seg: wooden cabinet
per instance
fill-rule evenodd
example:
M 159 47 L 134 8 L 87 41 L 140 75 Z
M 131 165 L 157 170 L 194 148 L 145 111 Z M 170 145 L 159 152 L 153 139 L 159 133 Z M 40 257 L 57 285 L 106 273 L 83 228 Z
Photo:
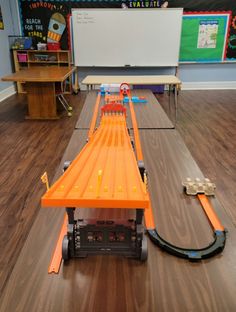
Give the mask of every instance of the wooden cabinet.
M 15 69 L 16 73 L 17 72 L 27 67 L 40 66 L 71 66 L 71 58 L 70 51 L 66 50 L 57 50 L 59 51 L 51 50 L 13 50 L 13 57 Z M 65 85 L 65 93 L 72 93 L 72 79 L 73 78 L 69 77 Z M 17 82 L 17 89 L 18 93 L 26 93 L 25 84 L 21 82 Z

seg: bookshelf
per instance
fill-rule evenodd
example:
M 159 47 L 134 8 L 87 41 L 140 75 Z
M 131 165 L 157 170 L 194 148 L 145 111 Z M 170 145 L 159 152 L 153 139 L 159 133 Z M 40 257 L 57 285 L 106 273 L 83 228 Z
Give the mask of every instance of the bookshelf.
M 13 57 L 15 72 L 17 72 L 27 67 L 40 66 L 71 66 L 71 58 L 70 51 L 66 50 L 13 50 Z M 66 89 L 65 93 L 72 93 L 72 79 L 70 76 L 66 85 Z M 26 93 L 23 82 L 17 82 L 17 89 L 18 93 Z

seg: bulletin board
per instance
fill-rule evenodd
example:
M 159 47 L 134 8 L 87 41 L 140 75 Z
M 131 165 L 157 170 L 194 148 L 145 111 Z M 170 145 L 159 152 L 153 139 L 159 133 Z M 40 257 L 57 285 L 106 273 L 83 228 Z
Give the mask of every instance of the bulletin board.
M 228 42 L 229 27 L 231 18 L 231 12 L 206 12 L 202 13 L 185 13 L 183 17 L 182 28 L 181 42 L 180 57 L 180 62 L 223 62 L 226 58 L 226 54 Z
M 69 49 L 68 23 L 67 22 L 73 8 L 118 8 L 137 9 L 150 8 L 154 10 L 159 9 L 165 0 L 130 0 L 126 1 L 112 0 L 18 0 L 22 32 L 26 36 L 33 36 L 36 42 L 47 42 L 50 25 L 50 21 L 52 21 L 53 14 L 60 14 L 56 16 L 62 24 L 61 28 L 62 32 L 59 36 L 62 49 Z M 231 21 L 229 21 L 229 31 L 228 36 L 222 44 L 222 36 L 218 31 L 217 36 L 217 44 L 216 48 L 208 48 L 204 54 L 202 49 L 199 58 L 195 52 L 197 42 L 193 49 L 194 59 L 189 57 L 191 52 L 187 48 L 186 43 L 190 41 L 190 36 L 195 36 L 196 43 L 197 25 L 194 32 L 185 25 L 191 22 L 184 18 L 183 23 L 183 34 L 181 51 L 180 56 L 180 60 L 186 60 L 196 62 L 222 62 L 222 57 L 220 57 L 220 49 L 225 49 L 224 61 L 236 61 L 236 1 L 230 0 L 168 0 L 168 8 L 184 8 L 185 13 L 193 12 L 198 14 L 220 12 L 221 15 L 226 11 L 231 11 Z M 218 20 L 218 29 L 224 29 L 224 16 Z M 139 32 L 139 26 L 138 26 L 132 31 Z M 200 21 L 196 19 L 190 23 L 198 23 Z M 214 55 L 213 49 L 217 52 Z

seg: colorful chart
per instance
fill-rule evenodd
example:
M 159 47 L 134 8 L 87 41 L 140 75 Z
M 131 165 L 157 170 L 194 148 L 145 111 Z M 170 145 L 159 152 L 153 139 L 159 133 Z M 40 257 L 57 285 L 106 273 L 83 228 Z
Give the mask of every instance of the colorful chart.
M 201 14 L 197 13 L 189 14 L 185 14 L 183 18 L 182 29 L 181 45 L 180 54 L 180 62 L 220 62 L 225 60 L 226 56 L 227 42 L 229 27 L 230 16 L 230 12 L 223 13 L 207 13 Z

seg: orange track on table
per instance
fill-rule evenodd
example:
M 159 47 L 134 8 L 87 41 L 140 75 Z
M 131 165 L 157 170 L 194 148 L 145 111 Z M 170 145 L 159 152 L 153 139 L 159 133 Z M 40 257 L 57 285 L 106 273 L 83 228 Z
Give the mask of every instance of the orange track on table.
M 206 195 L 204 194 L 197 194 L 198 197 L 205 212 L 211 224 L 215 231 L 223 231 L 225 230 L 223 226 L 217 216 L 213 208 Z
M 88 142 L 66 171 L 46 193 L 42 198 L 42 206 L 65 207 L 96 208 L 143 208 L 141 209 L 149 208 L 149 197 L 139 172 L 135 155 L 131 144 L 129 135 L 127 130 L 125 116 L 118 114 L 104 115 L 103 114 L 99 128 L 93 134 Z

